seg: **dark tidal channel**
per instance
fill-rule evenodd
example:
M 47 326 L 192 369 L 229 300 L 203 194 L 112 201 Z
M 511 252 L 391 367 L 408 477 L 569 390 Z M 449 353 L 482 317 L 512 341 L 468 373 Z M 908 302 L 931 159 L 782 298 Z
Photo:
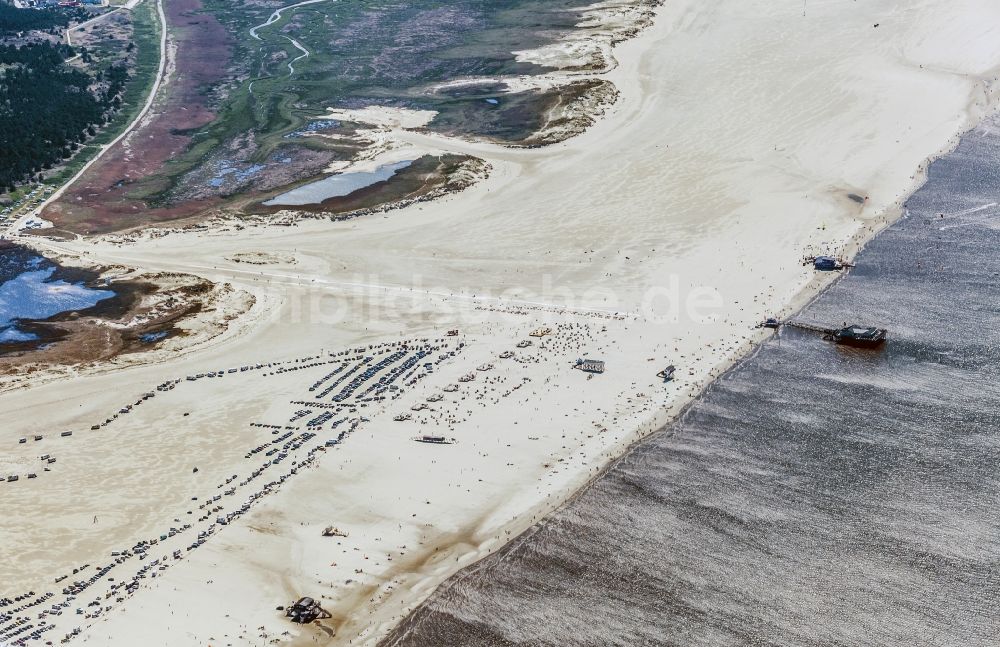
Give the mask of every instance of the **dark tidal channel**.
M 453 576 L 384 641 L 393 646 L 659 645 L 944 646 L 996 645 L 1000 639 L 1000 251 L 1000 119 L 993 119 L 964 137 L 959 149 L 931 165 L 929 182 L 908 201 L 908 215 L 875 238 L 856 259 L 858 266 L 805 308 L 798 319 L 826 325 L 854 322 L 889 328 L 889 341 L 882 351 L 846 350 L 805 331 L 785 329 L 720 378 L 678 421 L 641 443 L 572 502 L 501 551 Z

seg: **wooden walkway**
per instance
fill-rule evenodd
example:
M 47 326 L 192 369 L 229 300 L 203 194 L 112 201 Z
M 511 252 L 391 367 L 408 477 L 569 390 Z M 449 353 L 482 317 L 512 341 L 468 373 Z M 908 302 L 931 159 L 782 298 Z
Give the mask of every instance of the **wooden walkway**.
M 797 328 L 804 330 L 826 334 L 832 334 L 836 332 L 836 329 L 829 328 L 793 321 L 784 322 L 782 325 Z

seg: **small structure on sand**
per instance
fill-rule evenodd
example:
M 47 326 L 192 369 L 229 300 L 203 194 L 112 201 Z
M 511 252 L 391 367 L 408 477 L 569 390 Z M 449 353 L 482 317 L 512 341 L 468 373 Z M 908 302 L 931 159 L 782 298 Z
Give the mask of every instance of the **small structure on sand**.
M 330 618 L 332 616 L 322 608 L 317 601 L 310 597 L 303 597 L 286 609 L 286 616 L 296 623 L 305 624 L 313 622 L 314 620 Z
M 401 413 L 393 417 L 393 421 L 403 421 L 410 420 L 413 416 L 409 413 Z
M 453 337 L 459 335 L 459 330 L 457 329 L 452 329 L 447 331 L 447 336 Z
M 578 359 L 574 367 L 587 373 L 602 374 L 605 370 L 605 361 L 589 359 Z
M 423 443 L 436 444 L 453 444 L 456 442 L 454 438 L 447 438 L 443 436 L 433 435 L 423 435 L 412 438 L 414 441 Z
M 673 380 L 675 371 L 676 370 L 674 365 L 669 365 L 664 369 L 657 373 L 657 377 L 661 378 L 664 382 L 668 382 Z
M 322 533 L 322 536 L 327 537 L 348 537 L 347 533 L 333 526 L 327 526 Z
M 517 347 L 522 349 L 531 346 L 533 342 L 530 340 L 523 340 L 519 342 L 518 341 Z
M 548 327 L 541 327 L 534 330 L 530 333 L 530 336 L 540 338 L 549 335 L 553 333 L 552 329 Z
M 812 263 L 814 267 L 817 271 L 834 271 L 841 270 L 845 268 L 853 267 L 853 265 L 839 258 L 825 255 L 805 258 L 804 264 Z

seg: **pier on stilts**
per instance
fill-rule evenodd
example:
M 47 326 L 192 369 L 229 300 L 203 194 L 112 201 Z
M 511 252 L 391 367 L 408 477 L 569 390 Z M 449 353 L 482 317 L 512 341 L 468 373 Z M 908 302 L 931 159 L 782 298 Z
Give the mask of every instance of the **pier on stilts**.
M 827 328 L 811 324 L 794 321 L 787 321 L 782 323 L 782 325 L 808 331 L 815 332 L 826 335 L 832 335 L 836 333 L 838 329 L 831 328 Z
M 851 325 L 840 328 L 831 328 L 795 321 L 780 321 L 774 318 L 770 318 L 759 325 L 763 327 L 777 329 L 782 326 L 790 327 L 821 334 L 825 340 L 833 341 L 839 344 L 867 348 L 878 347 L 886 341 L 887 330 L 882 328 Z

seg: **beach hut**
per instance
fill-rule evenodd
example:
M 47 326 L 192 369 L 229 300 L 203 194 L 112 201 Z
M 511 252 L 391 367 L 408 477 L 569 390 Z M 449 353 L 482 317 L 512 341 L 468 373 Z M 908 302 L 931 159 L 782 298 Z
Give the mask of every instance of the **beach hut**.
M 321 618 L 329 618 L 331 615 L 321 608 L 318 602 L 309 597 L 302 597 L 288 608 L 285 615 L 290 618 L 292 622 L 305 624 Z
M 836 258 L 829 256 L 816 256 L 813 262 L 815 269 L 819 271 L 832 271 L 841 269 L 842 265 Z
M 433 435 L 421 435 L 423 436 L 414 437 L 413 440 L 420 443 L 437 444 L 455 444 L 455 438 L 447 438 L 443 436 Z
M 664 369 L 658 373 L 657 372 L 657 377 L 660 377 L 664 382 L 668 382 L 673 380 L 675 371 L 676 370 L 674 365 L 669 365 Z
M 579 359 L 574 367 L 588 373 L 601 374 L 605 371 L 605 364 L 603 360 Z

